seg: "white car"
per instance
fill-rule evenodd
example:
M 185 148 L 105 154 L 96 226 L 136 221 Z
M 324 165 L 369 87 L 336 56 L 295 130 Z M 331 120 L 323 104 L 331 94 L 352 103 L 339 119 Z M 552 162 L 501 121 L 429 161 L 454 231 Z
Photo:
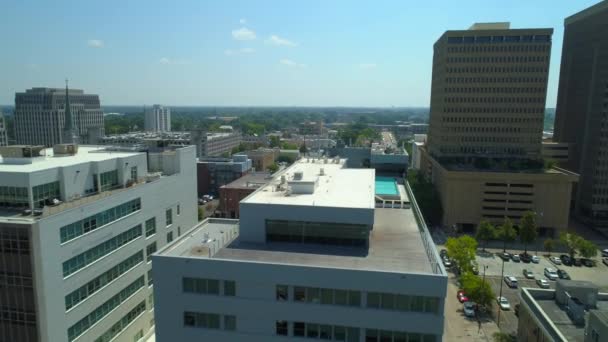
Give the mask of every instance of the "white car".
M 540 261 L 540 258 L 538 256 L 534 255 L 535 256 L 532 256 L 531 260 L 533 263 L 537 263 L 537 265 Z
M 605 250 L 601 250 L 603 251 L 601 252 L 603 257 L 608 257 L 608 249 L 603 249 Z
M 538 279 L 536 282 L 539 287 L 545 289 L 550 287 L 550 285 L 548 281 L 544 279 Z
M 545 268 L 544 271 L 545 276 L 549 279 L 552 280 L 556 280 L 559 278 L 556 270 L 552 268 Z
M 551 262 L 555 264 L 556 265 L 561 265 L 562 263 L 559 257 L 555 256 L 553 256 L 549 258 Z
M 475 315 L 475 308 L 476 304 L 474 302 L 468 301 L 463 303 L 463 309 L 465 316 L 470 317 L 474 317 Z
M 504 277 L 504 280 L 507 285 L 512 288 L 516 288 L 518 287 L 518 283 L 516 278 L 514 276 L 510 276 L 508 275 Z
M 510 310 L 510 304 L 506 298 L 504 297 L 497 297 L 496 300 L 498 304 L 502 310 Z

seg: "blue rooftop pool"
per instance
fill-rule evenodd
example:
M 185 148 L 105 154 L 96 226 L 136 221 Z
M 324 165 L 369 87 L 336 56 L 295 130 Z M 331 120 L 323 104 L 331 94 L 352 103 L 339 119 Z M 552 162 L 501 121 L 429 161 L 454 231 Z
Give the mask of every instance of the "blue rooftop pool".
M 387 195 L 398 196 L 399 194 L 396 182 L 394 178 L 390 177 L 383 177 L 377 176 L 375 179 L 375 191 L 376 195 Z

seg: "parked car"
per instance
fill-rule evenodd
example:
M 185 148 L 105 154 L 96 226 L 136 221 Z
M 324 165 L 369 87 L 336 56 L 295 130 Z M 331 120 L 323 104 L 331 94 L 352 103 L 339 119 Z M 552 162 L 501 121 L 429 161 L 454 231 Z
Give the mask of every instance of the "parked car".
M 540 258 L 538 256 L 534 255 L 531 260 L 532 262 L 538 264 L 540 262 Z
M 545 268 L 544 271 L 545 276 L 549 279 L 552 280 L 556 280 L 559 278 L 557 273 L 555 269 L 551 268 Z
M 603 258 L 603 262 L 607 267 L 608 265 L 608 256 L 607 258 Z
M 602 257 L 608 257 L 608 249 L 603 249 L 601 253 L 602 253 Z
M 508 276 L 508 275 L 504 277 L 504 280 L 507 285 L 512 288 L 516 288 L 518 287 L 518 283 L 516 278 L 513 276 Z
M 530 254 L 522 253 L 523 254 L 519 254 L 519 256 L 522 262 L 526 263 L 530 263 L 532 260 L 532 256 Z
M 510 304 L 506 298 L 504 297 L 497 297 L 496 300 L 498 304 L 502 310 L 510 310 Z
M 549 258 L 551 262 L 555 264 L 556 265 L 561 265 L 562 263 L 560 258 L 556 256 L 553 256 Z
M 545 279 L 537 279 L 536 282 L 539 287 L 545 289 L 550 287 L 550 286 L 549 282 Z
M 511 254 L 506 252 L 504 252 L 499 254 L 499 257 L 505 261 L 509 261 L 511 258 Z
M 580 259 L 582 264 L 587 267 L 591 267 L 595 266 L 595 262 L 593 260 L 585 258 L 582 258 Z
M 464 291 L 463 290 L 459 290 L 457 293 L 457 298 L 461 303 L 466 302 L 469 300 Z
M 571 259 L 569 255 L 560 255 L 560 259 L 563 264 L 564 265 L 568 266 L 572 266 L 573 261 L 572 258 Z
M 511 257 L 512 261 L 515 262 L 520 262 L 520 256 L 516 254 L 512 254 Z
M 559 269 L 558 268 L 557 273 L 558 277 L 561 279 L 569 280 L 571 279 L 569 275 L 566 271 Z
M 441 249 L 440 252 L 440 257 L 442 257 L 442 258 L 447 256 L 447 250 L 445 249 Z
M 463 305 L 463 309 L 465 316 L 470 317 L 474 317 L 475 315 L 475 309 L 476 305 L 475 303 L 470 301 L 466 301 Z
M 447 257 L 443 257 L 443 263 L 445 267 L 451 267 L 452 265 L 452 263 L 450 259 L 446 256 Z
M 575 266 L 580 267 L 582 266 L 582 263 L 580 258 L 573 258 L 572 260 L 572 264 Z
M 528 269 L 524 269 L 523 272 L 523 276 L 524 274 L 525 278 L 530 279 L 534 279 L 535 277 L 532 271 Z

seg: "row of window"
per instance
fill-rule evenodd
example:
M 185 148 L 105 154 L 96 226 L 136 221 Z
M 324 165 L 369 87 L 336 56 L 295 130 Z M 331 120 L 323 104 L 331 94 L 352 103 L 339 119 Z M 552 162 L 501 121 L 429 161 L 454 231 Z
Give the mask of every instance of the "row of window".
M 237 323 L 236 320 L 236 316 L 232 315 L 222 315 L 211 313 L 189 312 L 184 312 L 184 326 L 188 327 L 192 327 L 210 329 L 221 329 L 231 331 L 235 331 Z M 223 316 L 223 324 L 221 324 L 222 320 Z
M 486 181 L 485 186 L 492 187 L 508 187 L 506 186 L 514 187 L 527 188 L 531 188 L 535 186 L 532 184 L 511 183 L 507 184 L 508 183 L 499 183 L 491 182 L 487 182 Z
M 5 272 L 0 270 L 0 288 L 5 287 L 10 287 L 31 288 L 33 287 L 33 279 L 31 275 L 25 275 L 18 273 L 9 272 Z
M 0 321 L 4 324 L 14 325 L 31 326 L 36 326 L 36 313 L 33 311 L 24 311 L 23 309 L 10 307 L 0 306 Z
M 542 43 L 551 42 L 551 35 L 496 35 L 494 36 L 453 36 L 447 37 L 448 44 L 462 44 L 485 43 L 520 43 L 542 42 Z
M 434 342 L 437 340 L 435 335 L 430 334 L 426 334 L 403 332 L 382 330 L 372 329 L 365 329 L 365 342 Z
M 4 186 L 0 186 L 0 206 L 10 207 L 13 206 L 29 206 L 28 192 L 28 188 L 26 187 Z
M 7 228 L 0 231 L 0 254 L 14 254 L 29 255 L 30 253 L 29 237 L 27 234 L 27 230 L 23 229 L 11 228 Z
M 290 221 L 288 220 L 266 220 L 266 239 L 270 242 L 284 242 L 337 245 L 358 246 L 366 246 L 369 235 L 369 226 L 360 224 L 350 224 L 323 222 Z
M 477 126 L 447 126 L 447 125 L 442 128 L 443 133 L 467 133 L 471 132 L 480 133 L 521 133 L 523 128 L 518 127 L 498 126 L 481 127 Z M 523 130 L 523 132 L 536 130 L 528 127 Z
M 531 196 L 534 194 L 532 193 L 514 192 L 508 192 L 508 193 L 504 191 L 484 191 L 484 194 L 495 195 L 505 195 L 510 194 L 508 195 L 525 196 Z M 510 202 L 515 203 L 513 200 L 510 200 Z
M 104 318 L 106 315 L 117 307 L 141 288 L 145 286 L 145 281 L 144 276 L 141 276 L 118 293 L 92 311 L 92 312 L 70 327 L 68 329 L 68 341 L 73 341 L 74 339 L 82 334 L 97 322 Z
M 92 263 L 128 243 L 136 239 L 142 235 L 142 228 L 140 224 L 96 246 L 63 262 L 63 276 L 66 277 L 70 275 Z
M 497 203 L 506 203 L 506 202 L 514 204 L 516 203 L 523 204 L 532 204 L 532 201 L 528 200 L 515 200 L 497 199 L 483 199 L 484 202 Z
M 141 201 L 139 197 L 135 199 L 127 202 L 103 211 L 62 227 L 60 230 L 60 240 L 62 244 L 78 237 L 122 218 L 141 209 Z
M 540 114 L 544 113 L 544 107 L 464 107 L 459 106 L 455 107 L 446 107 L 443 109 L 444 113 L 457 113 L 462 114 L 466 113 L 487 114 Z M 534 119 L 539 120 L 538 117 Z
M 489 210 L 508 211 L 517 211 L 519 212 L 523 211 L 527 211 L 531 210 L 528 208 L 519 208 L 501 207 L 483 206 L 482 209 L 485 210 Z
M 300 287 L 296 286 L 294 289 L 294 301 L 299 302 L 304 302 L 320 304 L 340 305 L 360 307 L 361 305 L 361 292 L 353 290 L 328 289 L 324 288 L 308 287 Z M 279 285 L 276 287 L 277 293 L 277 300 L 289 300 L 288 292 L 288 285 Z
M 119 334 L 132 322 L 140 315 L 146 310 L 146 304 L 145 300 L 144 300 L 131 310 L 105 332 L 100 336 L 93 341 L 96 342 L 110 342 L 113 338 Z
M 454 137 L 453 141 L 458 141 L 464 143 L 523 143 L 525 142 L 523 138 L 515 137 L 507 136 L 509 137 L 485 136 L 463 136 L 459 137 Z M 530 141 L 532 144 L 536 141 L 535 137 L 534 140 Z
M 60 185 L 58 181 L 48 183 L 32 187 L 32 191 L 33 199 L 37 206 L 41 207 L 44 205 L 45 201 L 51 199 L 60 198 Z
M 440 148 L 440 152 L 446 154 L 468 154 L 475 153 L 473 154 L 494 155 L 522 155 L 526 153 L 524 149 L 515 147 L 493 146 L 449 146 L 443 146 Z
M 537 118 L 515 117 L 461 117 L 447 116 L 443 116 L 441 119 L 442 122 L 454 123 L 458 122 L 469 123 L 489 123 L 493 124 L 498 123 L 523 123 L 527 124 L 538 123 L 542 123 L 544 118 Z
M 492 77 L 446 77 L 445 82 L 450 84 L 455 83 L 547 83 L 547 77 Z
M 184 277 L 182 280 L 183 291 L 189 293 L 194 293 L 216 295 L 220 295 L 220 283 L 223 283 L 223 290 L 222 294 L 225 296 L 236 296 L 236 285 L 235 281 L 211 279 L 197 278 Z
M 528 44 L 506 45 L 497 44 L 493 45 L 466 45 L 456 46 L 453 44 L 446 50 L 450 53 L 464 53 L 468 54 L 472 53 L 505 52 L 549 52 L 550 48 L 550 45 L 544 44 L 541 45 L 537 44 L 532 45 Z
M 111 171 L 105 172 L 100 174 L 100 179 L 101 189 L 99 190 L 104 191 L 109 190 L 117 186 L 118 184 L 118 170 L 113 170 Z
M 480 73 L 484 74 L 495 73 L 548 73 L 548 67 L 532 66 L 516 66 L 512 67 L 490 66 L 471 66 L 469 67 L 446 67 L 445 71 L 449 74 L 456 73 L 470 74 L 471 73 Z
M 301 322 L 293 322 L 292 336 L 297 337 L 304 337 L 316 339 L 351 342 L 359 342 L 360 329 L 354 327 L 338 326 L 322 324 Z M 276 335 L 289 336 L 289 322 L 285 321 L 276 321 Z
M 481 93 L 504 94 L 510 94 L 533 93 L 544 93 L 545 89 L 542 87 L 445 87 L 443 92 L 450 93 Z
M 143 261 L 143 251 L 139 251 L 110 269 L 90 281 L 84 285 L 65 296 L 65 300 L 66 310 L 68 310 L 77 304 L 84 300 L 128 271 L 136 266 Z
M 448 63 L 515 63 L 538 62 L 546 62 L 549 60 L 549 56 L 545 55 L 541 56 L 535 55 L 511 56 L 497 55 L 495 56 L 474 56 L 452 57 L 448 57 L 447 60 Z
M 439 308 L 439 299 L 434 297 L 420 296 L 413 296 L 397 294 L 370 292 L 367 293 L 367 308 L 377 308 L 387 310 L 406 311 L 434 313 L 437 313 Z
M 444 102 L 447 103 L 544 103 L 546 98 L 542 97 L 444 97 Z
M 496 219 L 503 219 L 506 217 L 507 217 L 514 220 L 521 219 L 522 216 L 520 215 L 499 215 L 487 214 L 483 214 L 482 216 L 483 218 Z

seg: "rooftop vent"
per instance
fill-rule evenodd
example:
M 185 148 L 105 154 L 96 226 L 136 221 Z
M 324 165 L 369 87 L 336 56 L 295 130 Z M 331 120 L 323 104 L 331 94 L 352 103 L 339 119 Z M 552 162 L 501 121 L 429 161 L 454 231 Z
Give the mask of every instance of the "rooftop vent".
M 320 176 L 324 176 L 325 175 L 325 171 L 324 168 L 320 168 L 319 176 L 320 174 Z
M 298 172 L 294 172 L 294 178 L 292 179 L 297 180 L 302 180 L 304 175 L 303 172 L 304 171 L 296 171 Z
M 54 156 L 69 155 L 75 155 L 78 151 L 78 145 L 76 144 L 58 144 L 53 146 L 53 150 Z

